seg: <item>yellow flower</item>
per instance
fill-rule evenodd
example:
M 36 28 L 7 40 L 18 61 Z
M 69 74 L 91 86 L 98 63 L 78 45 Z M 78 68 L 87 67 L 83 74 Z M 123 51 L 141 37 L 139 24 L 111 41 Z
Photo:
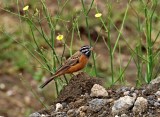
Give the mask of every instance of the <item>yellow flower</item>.
M 60 41 L 63 40 L 63 35 L 60 35 L 60 34 L 55 38 Z
M 97 18 L 101 17 L 103 15 L 100 13 L 96 13 L 95 16 Z
M 27 7 L 26 5 L 23 9 L 23 11 L 27 11 L 29 8 L 28 4 Z

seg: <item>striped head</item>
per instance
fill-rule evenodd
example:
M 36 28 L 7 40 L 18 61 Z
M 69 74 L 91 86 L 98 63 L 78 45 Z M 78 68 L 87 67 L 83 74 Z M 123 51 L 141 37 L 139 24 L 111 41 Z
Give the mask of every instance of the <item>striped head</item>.
M 79 51 L 85 55 L 89 58 L 91 54 L 91 50 L 93 50 L 93 47 L 88 46 L 90 45 L 84 45 L 86 46 L 82 46 Z

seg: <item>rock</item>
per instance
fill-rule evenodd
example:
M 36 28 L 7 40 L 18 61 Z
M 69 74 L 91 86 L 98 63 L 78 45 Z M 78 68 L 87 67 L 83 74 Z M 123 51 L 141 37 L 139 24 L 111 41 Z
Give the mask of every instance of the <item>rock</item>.
M 0 83 L 0 89 L 3 90 L 7 87 L 6 86 L 4 83 Z
M 146 99 L 142 97 L 138 97 L 136 101 L 135 102 L 133 109 L 133 113 L 141 113 L 145 111 L 146 111 L 148 104 L 147 99 Z
M 154 102 L 154 106 L 156 107 L 160 107 L 160 103 L 158 102 Z
M 147 87 L 149 89 L 153 89 L 151 88 L 156 87 L 160 85 L 160 76 L 156 77 L 158 78 L 153 79 Z
M 62 102 L 62 104 L 63 108 L 67 108 L 67 103 L 66 102 Z
M 86 115 L 84 112 L 80 111 L 79 116 L 80 117 L 85 117 Z
M 160 88 L 159 85 L 160 87 L 160 76 L 158 76 L 158 77 L 152 80 L 149 85 L 148 84 L 146 88 L 142 90 L 142 94 L 147 96 L 148 94 L 149 96 L 151 92 L 158 91 L 156 89 Z
M 122 114 L 121 117 L 130 117 L 128 115 L 124 114 Z
M 56 110 L 54 111 L 58 111 L 59 109 L 63 109 L 63 105 L 59 103 L 57 103 L 56 106 Z
M 42 114 L 40 117 L 48 117 L 49 115 Z
M 135 99 L 134 97 L 127 96 L 123 96 L 125 97 L 122 97 L 114 102 L 114 105 L 112 107 L 112 114 L 114 115 L 118 114 L 122 114 L 122 113 L 127 111 L 134 105 Z
M 82 99 L 78 99 L 80 98 L 76 99 L 76 101 L 73 101 L 68 104 L 69 107 L 72 108 L 79 108 L 83 103 L 87 103 L 86 102 L 84 98 Z
M 67 116 L 66 112 L 55 112 L 55 113 L 50 116 L 52 117 L 67 117 Z M 49 116 L 44 116 L 47 117 L 51 117 Z
M 81 106 L 81 108 L 80 106 L 78 110 L 80 111 L 85 112 L 86 112 L 89 107 L 87 106 Z
M 87 93 L 85 93 L 85 97 L 88 98 L 91 96 Z
M 74 109 L 70 109 L 69 111 L 68 109 L 67 116 L 70 117 L 77 117 L 79 113 L 79 112 Z
M 156 101 L 156 96 L 155 95 L 151 95 L 147 97 L 148 104 L 152 105 L 153 106 Z
M 146 98 L 149 100 L 155 100 L 156 99 L 155 95 L 150 95 Z
M 133 92 L 135 89 L 135 87 L 132 87 L 130 90 Z
M 137 94 L 136 93 L 132 93 L 132 97 L 136 98 L 137 96 Z
M 87 106 L 81 106 L 81 108 L 80 106 L 78 110 L 79 112 L 79 116 L 81 117 L 85 117 L 86 115 L 85 111 L 86 112 L 87 111 L 89 107 Z
M 117 94 L 119 92 L 123 92 L 130 91 L 130 89 L 131 88 L 127 87 L 124 86 L 116 90 Z
M 107 113 L 107 111 L 103 111 L 103 113 L 97 116 L 100 117 L 106 117 Z
M 159 84 L 160 82 L 160 76 L 156 77 L 158 78 L 153 79 L 150 83 L 150 84 L 154 85 L 155 84 Z
M 108 93 L 105 89 L 105 88 L 98 84 L 94 84 L 91 90 L 91 92 L 90 96 L 93 97 L 107 97 L 108 95 Z
M 41 117 L 41 114 L 37 112 L 30 114 L 29 117 Z
M 114 99 L 110 98 L 111 99 L 106 99 L 106 103 L 110 103 L 114 101 Z
M 158 97 L 160 97 L 160 91 L 158 91 L 154 94 Z
M 126 91 L 122 94 L 126 96 L 129 95 L 130 91 Z
M 89 109 L 92 111 L 96 112 L 100 111 L 100 110 L 106 103 L 106 99 L 100 99 L 96 98 L 90 101 L 89 102 Z
M 133 91 L 137 94 L 140 92 L 137 90 Z
M 50 115 L 46 114 L 41 114 L 37 112 L 34 113 L 32 113 L 32 114 L 28 116 L 31 117 L 48 117 Z

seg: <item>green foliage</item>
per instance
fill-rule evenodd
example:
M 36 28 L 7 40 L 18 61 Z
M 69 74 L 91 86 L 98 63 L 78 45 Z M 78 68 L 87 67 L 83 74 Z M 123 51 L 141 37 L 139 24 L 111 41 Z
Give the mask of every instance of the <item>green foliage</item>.
M 35 71 L 33 78 L 38 81 L 42 81 L 41 80 L 43 77 L 43 70 L 41 69 L 37 70 L 39 71 Z
M 5 60 L 6 63 L 7 61 L 12 63 L 9 63 L 11 64 L 15 67 L 12 68 L 15 72 L 19 70 L 23 70 L 25 69 L 26 71 L 30 71 L 31 68 L 32 70 L 32 66 L 28 66 L 29 62 L 28 58 L 27 57 L 27 53 L 24 51 L 21 50 L 25 50 L 23 48 L 18 45 L 18 44 L 14 42 L 14 40 L 9 37 L 5 35 L 1 35 L 3 36 L 0 36 L 0 44 L 1 42 L 0 50 L 1 52 L 0 57 L 0 61 L 2 64 Z M 12 62 L 11 61 L 12 59 Z M 6 69 L 7 71 L 7 68 Z

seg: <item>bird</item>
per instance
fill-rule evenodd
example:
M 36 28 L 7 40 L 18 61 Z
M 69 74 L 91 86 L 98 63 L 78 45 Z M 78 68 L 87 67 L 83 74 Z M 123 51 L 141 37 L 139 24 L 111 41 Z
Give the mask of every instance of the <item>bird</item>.
M 84 68 L 88 62 L 89 58 L 91 54 L 91 52 L 93 49 L 94 48 L 88 45 L 84 45 L 86 46 L 82 46 L 79 50 L 66 60 L 62 66 L 57 70 L 56 71 L 53 75 L 52 77 L 51 77 L 41 85 L 40 84 L 40 88 L 43 88 L 55 78 L 59 76 L 67 74 L 71 74 L 80 70 Z

